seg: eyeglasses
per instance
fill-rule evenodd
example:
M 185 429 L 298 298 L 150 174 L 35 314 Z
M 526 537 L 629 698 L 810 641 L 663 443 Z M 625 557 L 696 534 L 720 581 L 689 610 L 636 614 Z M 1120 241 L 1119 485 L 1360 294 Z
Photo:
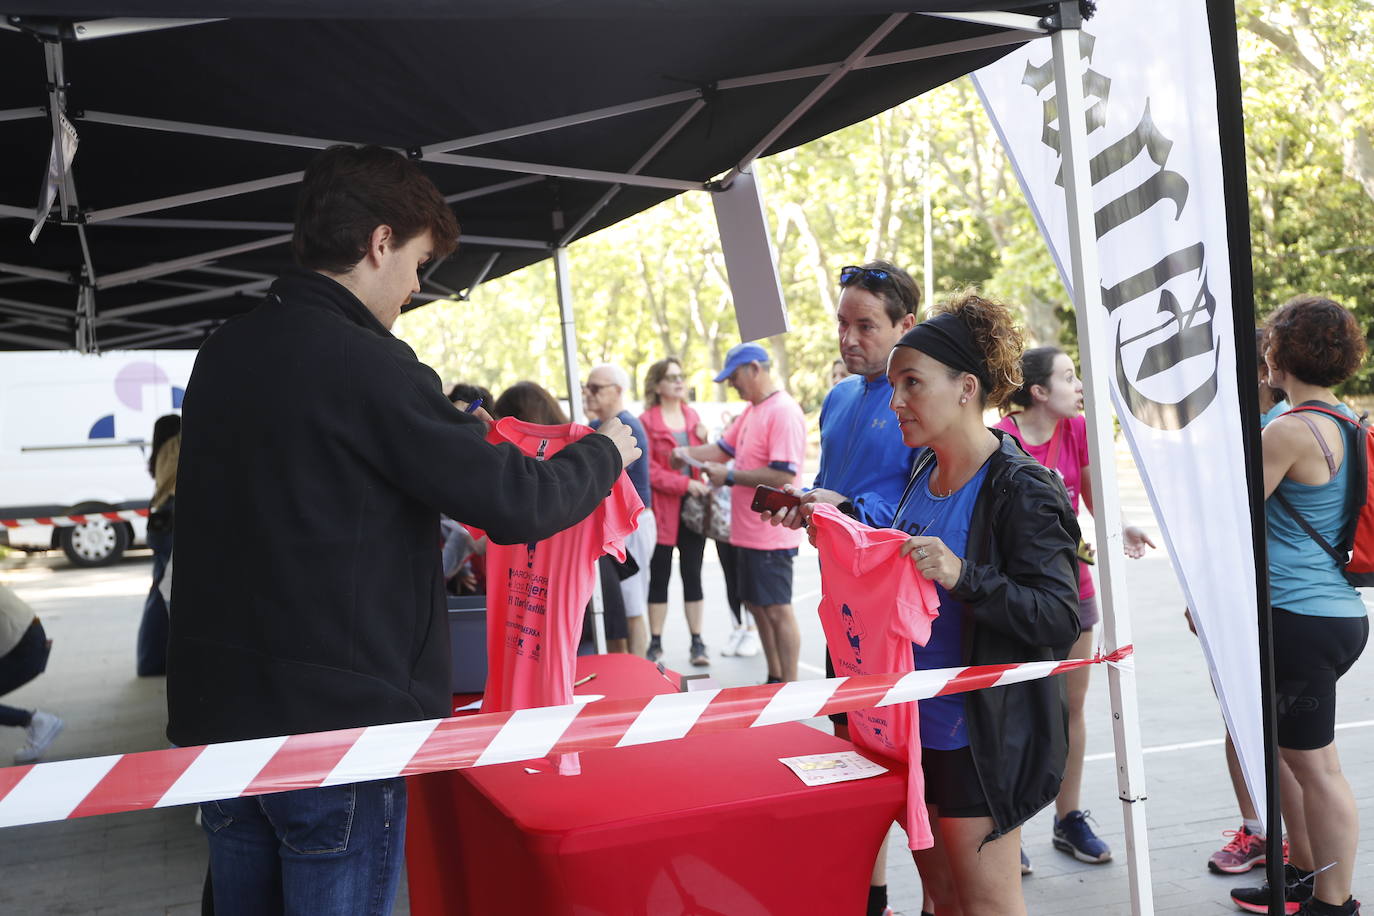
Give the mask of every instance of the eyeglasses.
M 583 384 L 581 387 L 583 391 L 596 397 L 602 389 L 620 387 L 614 384 L 608 383 L 606 384 Z
M 865 268 L 858 266 L 846 266 L 841 268 L 839 275 L 839 286 L 846 287 L 856 283 L 871 291 L 890 285 L 893 281 L 890 272 L 880 269 Z

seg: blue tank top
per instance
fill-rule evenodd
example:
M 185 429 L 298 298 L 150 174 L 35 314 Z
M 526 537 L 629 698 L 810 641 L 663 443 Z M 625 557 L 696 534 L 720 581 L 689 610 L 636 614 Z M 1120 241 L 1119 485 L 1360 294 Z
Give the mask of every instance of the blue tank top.
M 1339 567 L 1320 545 L 1306 534 L 1292 516 L 1272 498 L 1265 504 L 1271 605 L 1299 614 L 1322 617 L 1363 617 L 1367 613 L 1357 591 L 1346 581 Z M 1347 504 L 1352 472 L 1352 457 L 1358 428 L 1339 422 L 1345 444 L 1345 452 L 1335 477 L 1323 484 L 1310 485 L 1284 478 L 1276 489 L 1328 543 L 1336 544 L 1349 518 Z M 1354 413 L 1343 404 L 1336 407 L 1339 412 L 1354 418 Z
M 966 555 L 968 531 L 973 510 L 987 472 L 986 462 L 959 490 L 945 497 L 934 496 L 929 487 L 929 478 L 935 467 L 932 460 L 911 487 L 911 495 L 902 507 L 893 526 L 910 534 L 939 537 L 951 551 L 962 558 Z M 963 666 L 962 634 L 965 605 L 937 584 L 936 588 L 940 601 L 939 614 L 932 626 L 931 635 L 925 646 L 913 646 L 916 669 L 923 670 Z M 939 750 L 956 750 L 969 745 L 964 697 L 962 693 L 919 701 L 921 747 Z

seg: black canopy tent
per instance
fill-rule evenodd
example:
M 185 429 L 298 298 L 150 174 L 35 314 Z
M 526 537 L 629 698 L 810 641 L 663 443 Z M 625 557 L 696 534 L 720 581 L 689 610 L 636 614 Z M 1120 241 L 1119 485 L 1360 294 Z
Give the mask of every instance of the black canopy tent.
M 377 5 L 345 0 L 327 5 L 269 0 L 11 3 L 0 29 L 0 149 L 0 348 L 95 350 L 134 347 L 195 347 L 219 322 L 251 307 L 288 257 L 295 183 L 314 152 L 333 142 L 378 143 L 415 155 L 452 203 L 464 230 L 459 252 L 428 272 L 422 301 L 465 294 L 483 281 L 519 269 L 677 193 L 731 178 L 732 169 L 854 123 L 977 68 L 1030 38 L 1046 4 L 1000 0 L 800 0 L 743 3 L 611 0 L 578 3 L 417 0 Z M 79 134 L 78 152 L 35 245 L 28 240 L 60 111 Z
M 684 190 L 718 191 L 758 157 L 794 146 L 869 116 L 986 64 L 1047 30 L 1053 32 L 1055 95 L 1070 113 L 1061 153 L 1071 228 L 1074 298 L 1082 342 L 1103 317 L 1096 265 L 1076 5 L 968 0 L 754 0 L 746 3 L 621 0 L 398 0 L 379 11 L 356 0 L 336 0 L 325 17 L 305 0 L 56 2 L 13 3 L 0 35 L 0 115 L 5 153 L 0 183 L 0 284 L 0 348 L 195 347 L 219 322 L 252 306 L 286 259 L 294 185 L 314 151 L 333 142 L 377 142 L 415 155 L 453 204 L 464 230 L 460 252 L 427 274 L 425 300 L 465 294 L 483 281 L 551 256 L 559 266 L 566 342 L 571 332 L 565 292 L 567 245 Z M 1250 322 L 1238 71 L 1230 0 L 1209 0 L 1229 182 L 1227 198 L 1237 327 Z M 1126 823 L 1133 913 L 1152 911 L 1133 679 L 1111 670 L 1119 791 Z M 75 166 L 36 246 L 26 240 L 60 110 L 82 136 Z M 1109 347 L 1084 347 L 1095 469 L 1110 465 Z M 1096 520 L 1098 544 L 1119 540 L 1119 522 L 1108 512 Z M 1106 649 L 1120 648 L 1125 623 L 1107 625 Z M 1108 586 L 1103 619 L 1126 608 Z M 1111 505 L 1115 477 L 1093 487 Z M 1247 344 L 1238 350 L 1243 380 L 1253 357 Z M 1275 839 L 1271 882 L 1282 867 Z M 116 15 L 200 20 L 111 19 Z M 1278 819 L 1273 788 L 1267 808 Z

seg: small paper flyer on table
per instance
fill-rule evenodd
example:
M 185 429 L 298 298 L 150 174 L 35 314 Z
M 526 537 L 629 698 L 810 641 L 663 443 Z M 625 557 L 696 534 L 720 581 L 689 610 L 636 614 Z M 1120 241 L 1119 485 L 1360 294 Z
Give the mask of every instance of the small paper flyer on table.
M 778 759 L 787 766 L 808 786 L 819 786 L 873 777 L 889 771 L 885 768 L 871 761 L 854 751 L 808 755 Z

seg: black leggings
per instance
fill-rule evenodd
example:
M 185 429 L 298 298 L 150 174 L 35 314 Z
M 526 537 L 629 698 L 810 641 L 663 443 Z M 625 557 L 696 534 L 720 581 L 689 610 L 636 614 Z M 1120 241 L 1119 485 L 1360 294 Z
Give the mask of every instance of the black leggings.
M 737 548 L 723 541 L 717 540 L 715 544 L 725 583 L 728 604 L 737 627 L 743 624 L 740 599 L 738 594 Z
M 657 544 L 650 562 L 650 579 L 648 597 L 650 603 L 667 603 L 672 569 L 672 554 L 675 546 L 679 553 L 679 570 L 683 585 L 684 602 L 703 601 L 703 591 L 701 575 L 705 545 L 705 536 L 691 529 L 679 519 L 677 544 Z

